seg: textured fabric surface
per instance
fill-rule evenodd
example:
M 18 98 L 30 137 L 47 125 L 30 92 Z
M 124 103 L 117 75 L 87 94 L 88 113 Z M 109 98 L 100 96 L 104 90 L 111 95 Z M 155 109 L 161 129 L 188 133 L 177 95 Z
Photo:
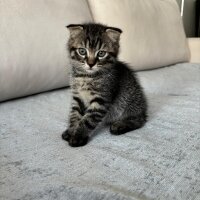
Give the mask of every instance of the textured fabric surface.
M 199 89 L 200 81 L 200 64 L 182 64 L 169 67 L 147 71 L 139 72 L 140 79 L 149 100 L 149 121 L 143 128 L 120 136 L 111 135 L 106 127 L 100 129 L 86 146 L 78 148 L 69 147 L 67 143 L 60 138 L 63 129 L 65 131 L 70 102 L 70 89 L 64 89 L 33 96 L 0 104 L 0 200 L 47 200 L 51 199 L 62 200 L 147 200 L 153 199 L 166 200 L 200 200 L 200 194 L 200 93 Z
M 66 49 L 66 43 L 68 39 L 68 30 L 64 27 L 70 23 L 79 23 L 91 20 L 90 12 L 86 0 L 77 1 L 79 0 L 57 0 L 42 0 L 38 1 L 28 0 L 0 0 L 0 101 L 48 90 L 66 86 L 68 83 L 67 77 L 69 68 L 67 68 L 69 61 Z
M 188 45 L 186 39 L 178 5 L 177 4 L 176 0 L 108 0 L 88 0 L 95 22 L 101 22 L 111 26 L 115 26 L 120 28 L 124 31 L 121 36 L 121 51 L 120 58 L 134 66 L 135 69 L 146 69 L 160 67 L 189 60 L 189 54 Z

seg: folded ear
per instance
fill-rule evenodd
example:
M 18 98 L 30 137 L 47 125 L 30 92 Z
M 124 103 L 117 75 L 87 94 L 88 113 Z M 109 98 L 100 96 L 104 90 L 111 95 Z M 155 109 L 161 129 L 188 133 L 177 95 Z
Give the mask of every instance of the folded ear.
M 71 24 L 67 26 L 66 26 L 70 32 L 70 36 L 73 37 L 74 37 L 80 33 L 83 29 L 83 26 L 80 24 Z
M 108 27 L 106 30 L 106 32 L 108 36 L 111 40 L 115 42 L 119 42 L 120 36 L 122 32 L 122 30 L 118 28 L 112 27 Z

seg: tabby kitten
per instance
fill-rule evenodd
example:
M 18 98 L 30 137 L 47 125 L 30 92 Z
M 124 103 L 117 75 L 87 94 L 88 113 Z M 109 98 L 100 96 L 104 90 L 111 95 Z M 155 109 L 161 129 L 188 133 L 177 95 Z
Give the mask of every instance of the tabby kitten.
M 89 24 L 74 24 L 66 26 L 70 32 L 70 37 L 68 43 L 68 48 L 70 53 L 71 59 L 72 70 L 71 85 L 73 97 L 72 106 L 69 122 L 69 128 L 62 134 L 62 138 L 68 142 L 70 146 L 76 147 L 85 145 L 88 141 L 90 133 L 101 123 L 105 123 L 110 125 L 110 132 L 116 136 L 141 127 L 145 124 L 147 117 L 147 106 L 145 96 L 133 70 L 131 70 L 128 66 L 117 59 L 119 48 L 119 41 L 122 31 L 118 28 L 103 26 L 105 25 L 88 23 Z

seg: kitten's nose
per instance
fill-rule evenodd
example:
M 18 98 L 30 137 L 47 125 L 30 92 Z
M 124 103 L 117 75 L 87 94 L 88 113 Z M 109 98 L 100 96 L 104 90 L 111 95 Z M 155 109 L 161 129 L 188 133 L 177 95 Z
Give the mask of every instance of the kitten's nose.
M 92 63 L 88 63 L 89 67 L 91 68 L 96 64 L 94 63 L 90 64 Z
M 87 60 L 87 64 L 89 65 L 90 69 L 91 69 L 96 63 L 95 57 L 90 56 Z

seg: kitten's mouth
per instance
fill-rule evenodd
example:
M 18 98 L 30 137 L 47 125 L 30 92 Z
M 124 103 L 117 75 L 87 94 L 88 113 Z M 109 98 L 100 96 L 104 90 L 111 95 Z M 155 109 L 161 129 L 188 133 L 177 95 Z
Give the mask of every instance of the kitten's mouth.
M 94 72 L 96 67 L 95 66 L 95 65 L 91 67 L 90 66 L 86 66 L 86 71 L 90 72 Z
M 93 70 L 95 66 L 94 65 L 92 66 L 88 66 L 88 68 L 91 72 Z
M 85 70 L 89 72 L 90 72 L 90 73 L 95 71 L 91 68 L 89 69 Z

